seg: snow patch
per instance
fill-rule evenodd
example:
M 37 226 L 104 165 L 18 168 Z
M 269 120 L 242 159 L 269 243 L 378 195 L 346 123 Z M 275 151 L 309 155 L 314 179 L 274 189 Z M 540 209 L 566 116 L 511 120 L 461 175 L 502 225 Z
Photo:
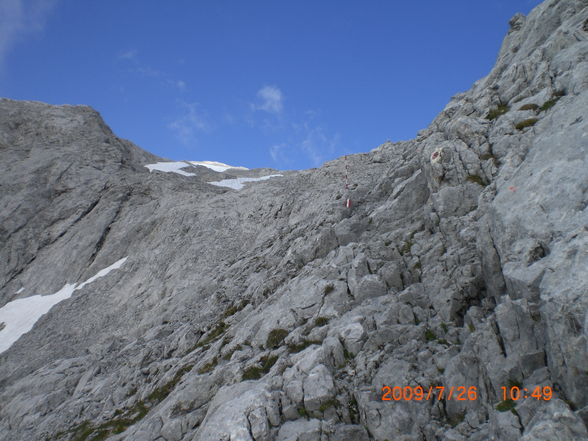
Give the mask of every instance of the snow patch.
M 110 272 L 121 267 L 126 261 L 128 257 L 124 257 L 126 258 L 121 259 L 108 267 L 99 271 L 98 273 L 79 285 L 74 289 L 81 289 L 85 286 L 93 282 L 99 278 L 106 276 Z
M 219 162 L 213 161 L 188 161 L 190 164 L 203 166 L 213 170 L 217 172 L 223 172 L 229 169 L 249 170 L 248 168 L 240 166 L 233 166 Z
M 191 166 L 191 164 L 183 161 L 177 162 L 157 162 L 159 163 L 145 165 L 151 172 L 154 170 L 165 172 L 171 172 L 179 174 L 185 176 L 196 176 L 195 174 L 186 172 L 180 169 Z
M 231 188 L 237 190 L 243 189 L 245 183 L 252 182 L 261 181 L 269 179 L 273 177 L 277 177 L 284 176 L 281 174 L 275 174 L 273 175 L 269 175 L 257 178 L 239 177 L 239 178 L 220 180 L 222 181 L 209 182 L 209 184 L 225 187 Z
M 105 276 L 111 271 L 120 268 L 128 258 L 126 257 L 106 268 L 101 270 L 95 275 L 79 285 L 73 284 L 65 284 L 63 288 L 51 295 L 34 295 L 29 297 L 17 299 L 6 304 L 0 310 L 0 323 L 5 325 L 0 327 L 0 354 L 8 349 L 23 335 L 31 330 L 38 319 L 49 311 L 56 304 L 71 297 L 74 291 L 81 289 L 88 284 L 101 277 Z
M 17 292 L 16 290 L 16 294 L 19 294 L 24 291 L 24 287 L 21 287 Z

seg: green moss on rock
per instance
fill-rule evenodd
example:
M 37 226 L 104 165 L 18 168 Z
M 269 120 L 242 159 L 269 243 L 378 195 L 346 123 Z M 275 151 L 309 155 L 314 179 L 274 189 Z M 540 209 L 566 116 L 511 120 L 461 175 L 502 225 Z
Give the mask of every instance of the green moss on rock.
M 477 175 L 469 175 L 466 177 L 466 181 L 474 183 L 484 187 L 487 185 L 481 177 Z
M 515 125 L 515 128 L 518 130 L 522 130 L 528 127 L 534 126 L 538 120 L 537 118 L 531 118 L 522 121 Z
M 329 399 L 329 400 L 325 402 L 320 405 L 319 410 L 322 414 L 323 413 L 327 410 L 332 407 L 334 407 L 339 403 L 334 399 Z
M 533 103 L 529 103 L 524 105 L 519 108 L 520 111 L 525 111 L 529 110 L 536 111 L 540 108 L 539 107 L 538 105 Z
M 330 320 L 330 318 L 320 316 L 322 317 L 317 317 L 317 319 L 315 321 L 315 326 L 317 327 L 321 327 L 327 325 Z
M 515 403 L 512 399 L 508 399 L 501 402 L 496 405 L 495 409 L 500 412 L 504 412 L 513 410 L 515 407 Z
M 501 104 L 496 107 L 491 109 L 487 115 L 486 118 L 488 120 L 494 120 L 506 113 L 510 110 L 510 106 L 503 104 Z
M 211 372 L 215 369 L 218 364 L 218 358 L 214 357 L 211 361 L 207 363 L 198 370 L 198 374 L 202 375 Z
M 278 356 L 265 356 L 260 359 L 260 364 L 251 366 L 245 369 L 242 375 L 242 380 L 254 380 L 258 379 L 262 377 L 269 372 L 272 366 L 274 365 L 278 358 Z
M 424 333 L 424 337 L 426 341 L 433 341 L 437 339 L 437 337 L 435 333 L 430 329 L 426 329 Z
M 268 335 L 266 342 L 266 347 L 269 349 L 279 348 L 286 337 L 290 333 L 284 329 L 279 328 L 277 329 L 273 329 Z
M 208 334 L 204 336 L 192 347 L 188 350 L 188 354 L 189 353 L 199 348 L 204 347 L 206 348 L 209 345 L 214 341 L 228 329 L 228 325 L 223 321 L 219 322 Z
M 302 342 L 295 344 L 293 343 L 288 345 L 288 349 L 290 353 L 296 353 L 300 352 L 310 346 L 314 344 L 318 344 L 319 346 L 322 342 L 321 341 L 311 340 L 303 340 Z

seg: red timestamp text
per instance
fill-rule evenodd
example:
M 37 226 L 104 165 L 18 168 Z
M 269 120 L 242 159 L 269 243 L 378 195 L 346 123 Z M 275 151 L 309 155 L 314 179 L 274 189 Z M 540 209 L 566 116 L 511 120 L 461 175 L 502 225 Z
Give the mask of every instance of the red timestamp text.
M 477 400 L 477 388 L 474 386 L 467 387 L 463 386 L 453 386 L 449 387 L 441 386 L 431 386 L 423 388 L 422 386 L 407 386 L 403 387 L 399 386 L 385 386 L 382 387 L 382 401 L 426 401 L 432 399 L 443 400 L 472 401 Z
M 503 395 L 503 400 L 508 400 L 517 401 L 522 399 L 533 398 L 539 400 L 548 401 L 552 399 L 553 395 L 553 389 L 549 386 L 537 386 L 531 389 L 516 386 L 506 387 L 501 387 Z

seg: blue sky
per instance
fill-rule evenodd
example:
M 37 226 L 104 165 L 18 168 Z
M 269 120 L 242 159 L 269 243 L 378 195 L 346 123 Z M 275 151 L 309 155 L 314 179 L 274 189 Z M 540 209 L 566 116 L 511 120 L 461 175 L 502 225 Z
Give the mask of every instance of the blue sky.
M 528 13 L 540 0 L 416 0 L 412 1 L 356 0 L 222 0 L 178 1 L 0 0 L 0 96 L 16 99 L 36 100 L 57 104 L 87 104 L 97 109 L 116 134 L 158 155 L 169 159 L 214 160 L 236 165 L 290 169 L 310 168 L 345 154 L 369 151 L 387 140 L 395 141 L 413 138 L 418 130 L 426 127 L 453 95 L 466 90 L 492 68 L 510 19 L 516 12 Z

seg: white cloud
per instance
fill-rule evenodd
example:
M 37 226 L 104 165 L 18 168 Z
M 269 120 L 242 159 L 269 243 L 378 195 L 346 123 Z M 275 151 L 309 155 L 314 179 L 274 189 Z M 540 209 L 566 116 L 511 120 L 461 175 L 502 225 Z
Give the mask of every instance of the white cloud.
M 322 126 L 312 124 L 308 121 L 298 124 L 293 122 L 291 126 L 295 133 L 292 139 L 288 142 L 271 145 L 268 151 L 273 161 L 280 167 L 286 166 L 290 164 L 296 159 L 300 160 L 306 159 L 312 167 L 319 167 L 327 160 L 333 157 L 340 139 L 339 134 L 329 134 Z
M 276 86 L 263 86 L 257 93 L 260 103 L 252 105 L 254 110 L 262 110 L 271 113 L 278 114 L 282 112 L 283 106 L 283 95 L 280 89 Z
M 271 146 L 269 150 L 270 156 L 271 156 L 273 161 L 277 163 L 285 163 L 289 162 L 289 161 L 285 153 L 286 148 L 287 148 L 286 144 L 282 143 L 283 144 L 278 144 Z
M 305 125 L 306 136 L 301 143 L 301 148 L 314 166 L 318 167 L 325 161 L 326 157 L 332 155 L 338 142 L 339 136 L 337 135 L 330 136 L 326 134 L 322 127 L 318 126 L 310 127 L 306 124 Z
M 144 77 L 156 78 L 160 80 L 162 84 L 171 86 L 182 92 L 186 91 L 187 83 L 182 80 L 173 79 L 165 72 L 160 71 L 142 62 L 136 49 L 129 49 L 118 52 L 117 59 L 119 60 L 132 72 L 136 73 Z
M 169 84 L 176 88 L 181 92 L 185 91 L 187 86 L 186 82 L 182 80 L 168 80 L 168 84 Z
M 3 68 L 5 60 L 8 54 L 18 41 L 35 32 L 43 31 L 48 15 L 55 5 L 56 0 L 0 0 L 0 70 Z
M 130 49 L 130 50 L 120 52 L 118 55 L 119 60 L 120 59 L 127 60 L 135 60 L 137 57 L 138 52 L 134 49 Z
M 167 127 L 174 132 L 176 137 L 184 144 L 188 144 L 194 141 L 196 132 L 203 131 L 209 131 L 211 128 L 210 124 L 208 123 L 204 114 L 199 108 L 198 103 L 181 103 L 184 108 L 184 112 L 180 117 L 169 123 Z
M 148 77 L 158 78 L 162 76 L 161 72 L 148 66 L 139 66 L 135 68 L 136 72 L 143 76 Z

